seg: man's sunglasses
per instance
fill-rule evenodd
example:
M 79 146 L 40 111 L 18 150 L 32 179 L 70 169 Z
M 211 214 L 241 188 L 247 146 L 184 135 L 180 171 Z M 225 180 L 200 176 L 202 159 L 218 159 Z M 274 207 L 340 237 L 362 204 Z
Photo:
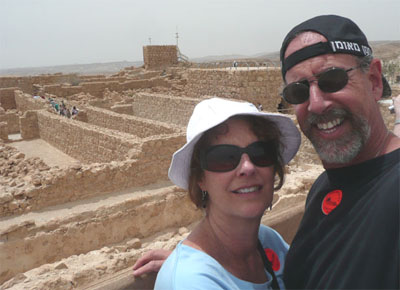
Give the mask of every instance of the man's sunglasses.
M 310 80 L 306 79 L 295 82 L 289 84 L 283 89 L 282 96 L 288 103 L 293 104 L 299 104 L 303 103 L 309 99 L 309 93 L 310 83 L 317 81 L 318 87 L 324 92 L 331 93 L 336 92 L 344 88 L 347 84 L 349 79 L 348 72 L 361 67 L 359 66 L 346 69 L 333 67 L 319 74 L 315 75 L 316 80 Z
M 200 164 L 202 169 L 215 172 L 227 172 L 235 169 L 240 162 L 242 154 L 246 153 L 254 165 L 261 167 L 267 167 L 273 165 L 276 161 L 277 157 L 277 153 L 273 142 L 258 141 L 248 145 L 245 149 L 234 145 L 226 144 L 217 145 L 209 147 L 207 149 L 200 151 Z

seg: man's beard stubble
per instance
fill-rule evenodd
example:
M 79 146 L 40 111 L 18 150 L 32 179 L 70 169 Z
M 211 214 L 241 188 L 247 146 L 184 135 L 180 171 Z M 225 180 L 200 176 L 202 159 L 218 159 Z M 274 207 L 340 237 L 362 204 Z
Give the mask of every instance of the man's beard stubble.
M 353 159 L 360 153 L 370 136 L 370 127 L 366 119 L 355 115 L 348 111 L 343 109 L 334 109 L 323 115 L 311 114 L 307 119 L 308 125 L 304 133 L 309 138 L 320 158 L 324 163 L 333 164 L 341 164 L 350 162 Z M 325 140 L 313 134 L 311 128 L 318 123 L 335 120 L 337 118 L 343 118 L 351 123 L 353 130 L 347 133 L 341 137 L 335 140 Z

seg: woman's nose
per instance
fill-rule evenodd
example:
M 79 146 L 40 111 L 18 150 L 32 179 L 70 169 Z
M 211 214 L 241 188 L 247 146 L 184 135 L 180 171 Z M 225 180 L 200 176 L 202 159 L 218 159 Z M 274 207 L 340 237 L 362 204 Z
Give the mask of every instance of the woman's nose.
M 245 152 L 241 157 L 240 164 L 239 162 L 238 168 L 238 172 L 240 176 L 245 176 L 253 174 L 255 170 L 255 166 L 248 155 Z

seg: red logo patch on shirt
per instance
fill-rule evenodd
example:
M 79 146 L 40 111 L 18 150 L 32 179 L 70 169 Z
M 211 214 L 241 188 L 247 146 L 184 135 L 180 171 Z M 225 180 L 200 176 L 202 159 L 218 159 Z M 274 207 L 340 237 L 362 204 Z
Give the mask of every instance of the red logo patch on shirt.
M 277 254 L 271 249 L 267 248 L 268 249 L 264 249 L 266 255 L 268 259 L 271 263 L 273 271 L 278 271 L 280 268 L 280 262 Z
M 333 190 L 327 194 L 323 200 L 322 205 L 322 212 L 326 215 L 330 214 L 330 212 L 336 208 L 340 203 L 342 199 L 342 191 L 340 190 Z

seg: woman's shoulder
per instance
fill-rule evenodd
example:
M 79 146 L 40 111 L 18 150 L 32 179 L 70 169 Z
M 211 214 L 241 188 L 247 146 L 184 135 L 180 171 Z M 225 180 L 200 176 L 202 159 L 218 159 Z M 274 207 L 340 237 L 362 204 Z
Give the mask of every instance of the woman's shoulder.
M 279 233 L 275 230 L 267 226 L 261 224 L 260 226 L 259 233 L 259 239 L 264 248 L 271 248 L 275 250 L 287 252 L 289 246 Z
M 273 237 L 278 237 L 282 238 L 280 234 L 277 231 L 270 227 L 263 224 L 260 224 L 259 231 L 259 236 L 262 235 L 267 235 Z
M 175 249 L 164 263 L 157 276 L 155 289 L 211 289 L 218 286 L 221 282 L 225 271 L 219 263 L 210 256 L 203 252 L 186 245 L 179 243 Z
M 271 263 L 272 268 L 276 275 L 281 286 L 283 286 L 282 278 L 286 255 L 288 251 L 289 246 L 278 232 L 271 228 L 267 226 L 261 225 L 259 232 L 259 239 L 265 252 L 267 258 Z

